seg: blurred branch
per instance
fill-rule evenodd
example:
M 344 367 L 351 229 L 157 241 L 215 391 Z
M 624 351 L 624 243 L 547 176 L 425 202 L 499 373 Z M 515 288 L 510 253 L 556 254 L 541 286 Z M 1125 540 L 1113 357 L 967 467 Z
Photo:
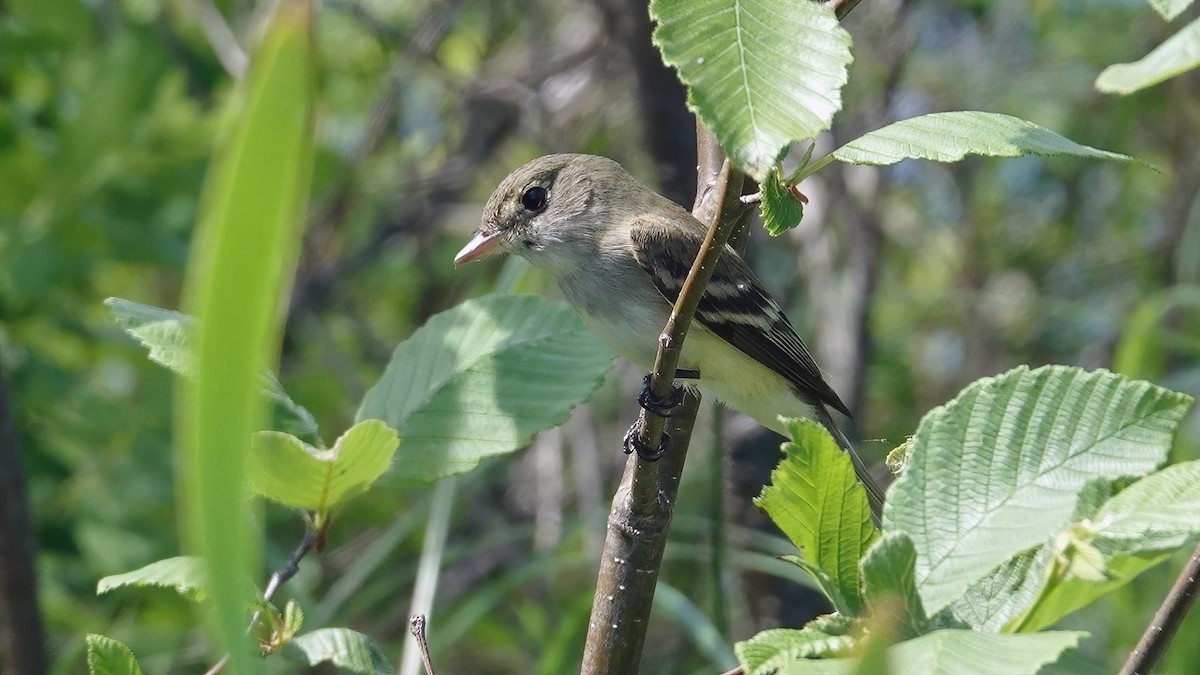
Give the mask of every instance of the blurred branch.
M 0 368 L 0 671 L 17 675 L 37 675 L 48 672 L 41 615 L 38 607 L 35 565 L 36 548 L 30 511 L 25 488 L 20 445 L 3 372 Z
M 651 39 L 653 27 L 650 21 L 645 0 L 592 0 L 600 11 L 610 40 L 626 52 L 637 89 L 635 100 L 640 109 L 643 142 L 656 166 L 664 196 L 684 205 L 694 197 L 693 171 L 696 165 L 696 145 L 691 131 L 693 117 L 686 105 L 686 90 L 672 69 L 666 66 Z
M 211 0 L 192 0 L 202 30 L 220 64 L 234 79 L 241 80 L 245 73 L 248 65 L 248 57 L 223 16 Z
M 1121 670 L 1119 675 L 1149 675 L 1156 667 L 1183 621 L 1195 599 L 1197 583 L 1200 583 L 1200 545 L 1199 543 L 1160 607 L 1135 648 Z

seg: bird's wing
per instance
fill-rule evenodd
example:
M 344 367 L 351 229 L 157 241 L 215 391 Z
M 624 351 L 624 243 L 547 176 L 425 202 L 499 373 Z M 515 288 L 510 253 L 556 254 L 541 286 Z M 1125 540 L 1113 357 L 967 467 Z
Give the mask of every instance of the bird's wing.
M 849 410 L 823 378 L 815 362 L 778 304 L 767 292 L 749 267 L 732 248 L 726 247 L 698 306 L 696 317 L 706 328 L 730 344 L 790 381 L 801 398 L 812 403 L 824 403 L 849 416 Z M 658 218 L 640 218 L 631 225 L 630 235 L 634 257 L 667 301 L 675 303 L 704 239 L 704 229 L 697 223 L 690 228 Z

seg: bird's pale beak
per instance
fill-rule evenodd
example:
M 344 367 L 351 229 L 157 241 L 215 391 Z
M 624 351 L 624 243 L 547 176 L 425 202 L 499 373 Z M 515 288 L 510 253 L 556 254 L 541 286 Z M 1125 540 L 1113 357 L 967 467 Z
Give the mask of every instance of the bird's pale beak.
M 502 232 L 498 231 L 490 234 L 486 234 L 478 231 L 473 237 L 456 255 L 454 261 L 456 266 L 484 257 L 495 251 L 502 241 Z

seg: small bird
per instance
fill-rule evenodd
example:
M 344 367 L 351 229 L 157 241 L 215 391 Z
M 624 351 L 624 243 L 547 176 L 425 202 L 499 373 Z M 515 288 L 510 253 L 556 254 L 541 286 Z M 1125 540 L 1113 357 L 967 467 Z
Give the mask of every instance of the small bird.
M 514 253 L 553 276 L 586 325 L 616 352 L 647 372 L 653 366 L 659 337 L 704 240 L 707 228 L 681 207 L 640 182 L 614 160 L 586 154 L 557 154 L 540 157 L 516 169 L 501 182 L 486 204 L 480 228 L 454 259 L 457 266 L 494 253 Z M 848 453 L 875 509 L 882 503 L 882 492 L 831 417 L 826 405 L 849 416 L 848 408 L 828 384 L 786 316 L 739 254 L 727 245 L 700 302 L 683 347 L 678 372 L 699 372 L 693 386 L 786 436 L 779 415 L 815 417 Z

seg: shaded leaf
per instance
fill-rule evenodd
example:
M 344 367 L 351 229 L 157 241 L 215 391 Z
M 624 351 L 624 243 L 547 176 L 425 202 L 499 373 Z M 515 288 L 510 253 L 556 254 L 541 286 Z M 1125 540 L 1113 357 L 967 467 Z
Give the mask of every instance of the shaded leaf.
M 197 328 L 195 319 L 183 313 L 142 304 L 111 296 L 104 301 L 117 323 L 148 350 L 150 359 L 177 374 L 192 379 L 195 373 L 194 341 Z M 291 399 L 273 373 L 263 368 L 260 380 L 262 391 L 290 416 L 299 433 L 313 437 L 317 437 L 318 429 L 316 421 L 308 410 Z
M 486 457 L 512 452 L 526 445 L 537 432 L 563 423 L 572 407 L 584 401 L 600 383 L 614 356 L 582 323 L 569 306 L 532 295 L 490 295 L 463 303 L 435 316 L 396 349 L 384 374 L 363 400 L 356 419 L 382 419 L 404 439 L 395 459 L 403 479 L 428 481 L 473 469 Z
M 911 539 L 905 533 L 887 533 L 873 544 L 861 561 L 864 595 L 868 605 L 873 607 L 890 598 L 899 611 L 894 628 L 898 639 L 908 639 L 925 633 L 929 623 L 915 581 L 916 550 Z
M 797 226 L 803 217 L 803 203 L 793 195 L 788 186 L 784 185 L 778 171 L 773 169 L 761 186 L 762 201 L 761 208 L 764 227 L 771 235 L 778 235 Z
M 90 675 L 142 675 L 142 671 L 132 651 L 124 644 L 111 638 L 96 634 L 89 634 L 86 639 L 88 668 Z
M 841 90 L 848 78 L 847 69 L 852 60 L 849 34 L 841 27 L 832 10 L 818 3 L 783 0 L 653 0 L 650 4 L 651 17 L 657 24 L 652 38 L 668 64 L 675 67 L 689 91 L 689 105 L 714 132 L 736 166 L 761 183 L 766 179 L 785 146 L 793 140 L 811 139 L 829 127 L 835 113 L 841 108 Z
M 338 667 L 352 672 L 373 675 L 389 675 L 394 671 L 379 648 L 366 636 L 355 631 L 343 628 L 327 628 L 316 630 L 296 637 L 287 643 L 286 649 L 293 654 L 299 654 L 311 667 L 323 662 L 328 662 Z

